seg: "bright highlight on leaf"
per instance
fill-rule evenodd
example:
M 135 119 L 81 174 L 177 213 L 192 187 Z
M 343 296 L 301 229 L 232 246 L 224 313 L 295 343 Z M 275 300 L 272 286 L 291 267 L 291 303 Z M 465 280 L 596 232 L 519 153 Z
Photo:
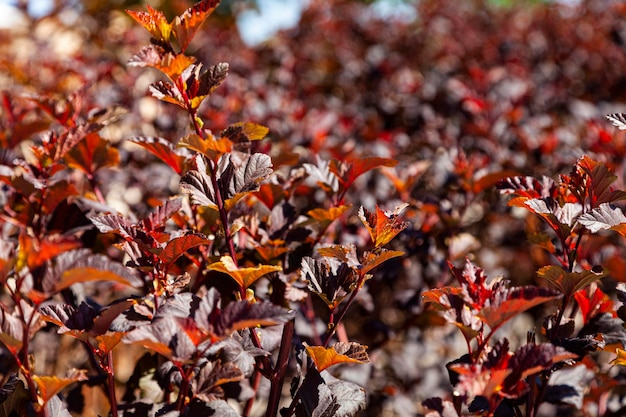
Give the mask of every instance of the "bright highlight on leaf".
M 306 346 L 305 349 L 315 364 L 318 371 L 320 372 L 331 366 L 343 363 L 355 363 L 362 364 L 369 363 L 369 358 L 366 349 L 368 347 L 354 342 L 338 342 L 329 347 L 317 346 Z
M 228 275 L 243 288 L 247 288 L 260 278 L 269 273 L 281 271 L 283 269 L 279 266 L 265 265 L 260 265 L 256 267 L 251 267 L 239 268 L 230 256 L 222 256 L 219 262 L 212 263 L 209 267 L 209 269 L 222 272 Z
M 393 211 L 383 210 L 376 206 L 376 211 L 373 213 L 361 206 L 358 212 L 358 216 L 366 227 L 374 243 L 377 248 L 383 246 L 389 242 L 399 233 L 408 227 L 410 223 L 400 220 L 399 214 L 409 205 L 405 203 L 397 207 Z

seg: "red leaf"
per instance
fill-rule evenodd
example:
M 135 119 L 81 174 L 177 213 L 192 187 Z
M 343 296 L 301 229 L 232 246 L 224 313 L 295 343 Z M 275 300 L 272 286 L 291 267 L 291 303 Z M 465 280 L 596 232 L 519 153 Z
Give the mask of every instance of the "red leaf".
M 91 133 L 86 136 L 85 139 L 78 143 L 64 158 L 68 166 L 74 168 L 79 169 L 84 172 L 90 177 L 99 169 L 105 167 L 114 166 L 119 163 L 119 152 L 110 146 L 108 141 L 104 140 L 98 133 Z
M 488 306 L 482 308 L 478 313 L 478 317 L 486 323 L 493 331 L 510 319 L 523 312 L 538 305 L 557 298 L 559 294 L 553 290 L 532 286 L 525 287 L 516 287 L 511 289 L 505 293 L 506 295 L 504 299 L 498 298 Z
M 196 234 L 188 235 L 175 238 L 168 242 L 165 248 L 159 253 L 157 255 L 166 265 L 170 265 L 173 263 L 188 250 L 194 247 L 202 245 L 208 245 L 212 243 L 212 240 Z
M 163 161 L 169 166 L 178 174 L 181 175 L 184 170 L 186 159 L 183 155 L 177 153 L 173 145 L 165 139 L 157 137 L 135 137 L 130 139 L 130 141 L 143 147 Z
M 330 169 L 337 177 L 344 190 L 348 189 L 359 176 L 375 168 L 384 166 L 389 167 L 393 167 L 397 165 L 397 161 L 388 158 L 376 157 L 368 157 L 362 158 L 352 159 L 342 163 L 338 163 L 335 159 L 331 163 Z
M 174 32 L 182 52 L 186 50 L 189 44 L 194 36 L 208 16 L 210 15 L 220 2 L 220 0 L 202 0 L 186 10 L 183 14 L 175 18 L 172 24 Z
M 408 222 L 401 221 L 399 215 L 409 204 L 402 204 L 392 211 L 382 210 L 376 205 L 376 213 L 371 213 L 361 206 L 358 212 L 358 216 L 366 227 L 376 247 L 383 246 L 393 239 L 396 235 L 409 226 Z

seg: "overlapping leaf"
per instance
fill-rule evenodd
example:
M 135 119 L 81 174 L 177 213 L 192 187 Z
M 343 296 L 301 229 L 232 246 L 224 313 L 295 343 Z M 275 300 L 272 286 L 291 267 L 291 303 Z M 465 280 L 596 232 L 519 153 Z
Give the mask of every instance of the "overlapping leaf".
M 216 181 L 223 199 L 232 205 L 241 197 L 246 194 L 259 189 L 259 183 L 272 173 L 271 158 L 267 155 L 258 153 L 246 157 L 241 161 L 235 161 L 230 154 L 226 154 L 221 157 L 216 168 Z M 192 204 L 217 208 L 217 199 L 210 175 L 207 171 L 206 160 L 199 155 L 196 159 L 197 169 L 190 171 L 181 178 L 181 190 L 190 195 Z
M 376 205 L 376 212 L 370 212 L 362 206 L 360 208 L 358 212 L 358 216 L 366 227 L 370 235 L 372 240 L 377 248 L 383 246 L 389 242 L 399 233 L 408 227 L 409 223 L 401 220 L 400 214 L 409 204 L 403 204 L 390 211 L 381 209 Z
M 611 205 L 607 203 L 603 203 L 589 212 L 586 213 L 580 216 L 579 222 L 594 234 L 601 230 L 612 230 L 616 231 L 623 236 L 626 236 L 626 217 L 620 208 Z
M 150 45 L 141 49 L 139 53 L 134 56 L 129 60 L 128 65 L 138 67 L 151 67 L 159 70 L 168 76 L 172 80 L 178 79 L 185 69 L 195 62 L 195 58 L 181 54 L 175 54 L 158 45 Z
M 309 257 L 305 257 L 302 261 L 302 267 L 301 272 L 303 279 L 307 281 L 309 290 L 319 295 L 328 306 L 330 310 L 336 308 L 346 296 L 353 290 L 358 278 L 354 270 L 345 263 L 341 263 L 338 267 L 333 270 L 327 262 L 321 262 Z
M 213 92 L 225 79 L 228 74 L 229 65 L 226 63 L 220 63 L 211 67 L 204 72 L 202 64 L 195 64 L 187 66 L 181 75 L 183 81 L 188 103 L 185 107 L 194 110 L 198 108 L 205 98 Z
M 561 267 L 554 265 L 550 265 L 541 268 L 537 271 L 537 275 L 541 278 L 545 280 L 550 287 L 555 289 L 562 293 L 568 299 L 576 292 L 586 287 L 590 284 L 608 275 L 608 271 L 600 268 L 578 272 L 568 272 Z

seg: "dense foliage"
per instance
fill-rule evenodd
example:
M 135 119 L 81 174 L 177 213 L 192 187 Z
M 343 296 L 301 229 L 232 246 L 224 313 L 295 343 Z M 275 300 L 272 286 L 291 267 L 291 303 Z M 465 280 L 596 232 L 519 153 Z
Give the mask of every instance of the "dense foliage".
M 556 3 L 495 6 L 491 2 L 426 0 L 415 3 L 415 18 L 378 19 L 366 2 L 312 0 L 297 27 L 253 48 L 242 44 L 229 14 L 221 14 L 216 0 L 168 2 L 164 11 L 132 2 L 85 2 L 80 8 L 60 1 L 51 15 L 0 32 L 0 269 L 1 415 L 65 416 L 226 415 L 540 416 L 619 416 L 626 410 L 626 295 L 624 158 L 626 151 L 625 81 L 626 8 L 618 2 L 597 1 L 575 7 Z

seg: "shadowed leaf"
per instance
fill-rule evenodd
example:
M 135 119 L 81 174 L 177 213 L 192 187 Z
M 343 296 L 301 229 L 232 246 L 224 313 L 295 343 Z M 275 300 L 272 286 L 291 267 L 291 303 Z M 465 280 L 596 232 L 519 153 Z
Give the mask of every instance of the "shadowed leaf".
M 550 265 L 541 268 L 537 271 L 537 275 L 548 283 L 549 286 L 561 292 L 565 297 L 569 298 L 576 292 L 584 288 L 590 284 L 608 275 L 608 271 L 601 269 L 597 272 L 595 267 L 594 269 L 580 272 L 568 272 L 559 266 Z

